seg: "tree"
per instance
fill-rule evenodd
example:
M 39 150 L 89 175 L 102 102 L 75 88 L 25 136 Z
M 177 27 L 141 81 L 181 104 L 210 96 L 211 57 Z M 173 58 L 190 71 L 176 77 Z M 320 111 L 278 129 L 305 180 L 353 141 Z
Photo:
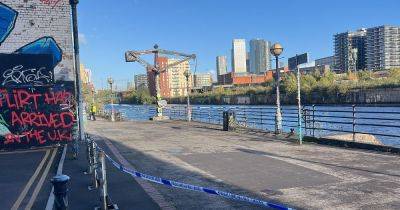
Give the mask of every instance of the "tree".
M 297 78 L 295 74 L 291 73 L 286 73 L 288 74 L 285 74 L 282 80 L 283 80 L 282 85 L 284 93 L 285 92 L 290 95 L 293 94 L 295 94 L 297 91 Z

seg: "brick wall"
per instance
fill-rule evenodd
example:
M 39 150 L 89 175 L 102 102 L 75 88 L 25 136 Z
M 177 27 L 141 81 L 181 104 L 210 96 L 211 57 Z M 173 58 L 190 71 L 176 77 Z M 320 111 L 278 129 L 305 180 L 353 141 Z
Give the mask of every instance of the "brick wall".
M 69 3 L 69 0 L 0 0 L 0 9 L 7 7 L 17 13 L 15 23 L 6 38 L 5 38 L 2 43 L 0 38 L 0 53 L 4 53 L 9 54 L 44 37 L 49 41 L 53 40 L 61 50 L 61 60 L 54 69 L 54 77 L 56 81 L 70 81 L 74 80 L 73 65 L 74 67 L 73 56 L 73 47 L 71 23 L 71 11 Z

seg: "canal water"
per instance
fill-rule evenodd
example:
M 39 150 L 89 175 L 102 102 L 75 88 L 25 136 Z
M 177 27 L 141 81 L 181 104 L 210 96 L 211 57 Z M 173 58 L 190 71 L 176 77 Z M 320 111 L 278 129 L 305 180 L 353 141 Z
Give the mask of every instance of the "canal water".
M 302 130 L 304 135 L 320 137 L 341 134 L 363 133 L 373 135 L 385 145 L 400 147 L 400 107 L 392 106 L 354 106 L 349 105 L 343 106 L 332 106 L 322 105 L 320 106 L 305 106 L 302 111 Z M 240 125 L 265 130 L 273 131 L 275 128 L 275 106 L 230 105 L 192 105 L 192 119 L 195 121 L 216 124 L 222 124 L 222 112 L 228 110 L 234 111 L 237 120 Z M 151 105 L 136 105 L 121 104 L 117 105 L 113 105 L 114 109 L 120 112 L 128 120 L 147 120 L 156 114 L 155 107 Z M 298 112 L 296 106 L 282 106 L 282 113 L 283 118 L 282 122 L 284 131 L 288 133 L 291 129 L 298 130 Z M 177 119 L 186 120 L 186 105 L 169 105 L 164 110 L 164 114 L 173 119 Z M 111 110 L 111 105 L 106 105 L 105 110 Z

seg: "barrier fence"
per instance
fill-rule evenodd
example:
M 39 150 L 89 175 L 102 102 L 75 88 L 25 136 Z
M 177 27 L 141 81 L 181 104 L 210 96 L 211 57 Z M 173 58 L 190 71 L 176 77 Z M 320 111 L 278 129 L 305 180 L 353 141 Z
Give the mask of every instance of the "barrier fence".
M 112 203 L 112 201 L 108 193 L 106 163 L 105 159 L 109 160 L 111 164 L 122 172 L 130 175 L 139 178 L 158 184 L 170 187 L 200 192 L 222 197 L 233 200 L 245 202 L 265 207 L 282 210 L 292 210 L 294 209 L 284 205 L 240 195 L 214 189 L 189 184 L 154 176 L 143 173 L 129 168 L 119 163 L 112 158 L 87 135 L 87 153 L 88 165 L 87 174 L 91 174 L 93 178 L 93 183 L 89 188 L 90 190 L 99 189 L 100 195 L 100 199 L 102 204 L 100 208 L 105 210 L 108 209 L 118 209 L 117 205 Z
M 357 134 L 364 134 L 376 136 L 385 143 L 393 146 L 399 145 L 400 131 L 400 107 L 367 107 L 352 105 L 354 106 L 332 107 L 311 105 L 302 107 L 301 112 L 302 128 L 304 136 L 321 137 L 343 134 L 351 134 L 353 142 L 357 139 Z M 238 106 L 191 106 L 192 121 L 222 125 L 222 114 L 224 110 L 232 110 L 235 114 L 237 124 L 243 127 L 272 131 L 275 129 L 275 117 L 276 107 Z M 298 129 L 298 112 L 297 108 L 291 107 L 283 107 L 281 113 L 283 117 L 282 120 L 283 130 L 286 132 L 292 132 Z M 186 106 L 180 105 L 170 105 L 164 109 L 164 114 L 175 120 L 187 120 L 187 110 Z

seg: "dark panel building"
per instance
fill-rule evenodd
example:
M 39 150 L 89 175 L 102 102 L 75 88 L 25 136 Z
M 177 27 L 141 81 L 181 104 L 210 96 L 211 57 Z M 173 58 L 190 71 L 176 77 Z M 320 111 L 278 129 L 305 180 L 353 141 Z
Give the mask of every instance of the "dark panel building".
M 296 70 L 297 66 L 297 65 L 307 63 L 309 62 L 309 57 L 308 53 L 304 53 L 290 58 L 288 60 L 288 65 L 289 71 L 291 71 Z

